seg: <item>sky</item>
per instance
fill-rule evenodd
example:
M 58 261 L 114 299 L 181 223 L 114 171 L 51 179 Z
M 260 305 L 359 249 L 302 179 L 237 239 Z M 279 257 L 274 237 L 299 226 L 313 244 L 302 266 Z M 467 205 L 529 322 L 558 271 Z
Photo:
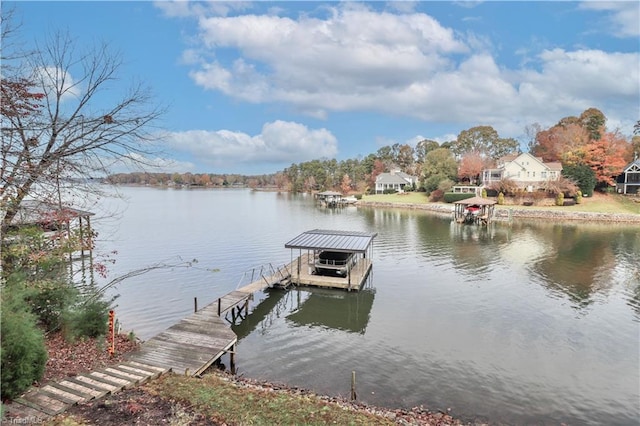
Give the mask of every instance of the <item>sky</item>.
M 514 137 L 526 145 L 525 127 L 536 122 L 545 128 L 594 106 L 606 114 L 608 128 L 630 136 L 635 122 L 640 118 L 640 2 L 416 1 L 362 2 L 261 1 L 253 2 L 130 2 L 17 2 L 3 1 L 2 8 L 14 7 L 21 24 L 19 36 L 28 42 L 40 40 L 55 31 L 67 31 L 79 44 L 105 41 L 125 59 L 119 71 L 125 89 L 130 81 L 142 81 L 152 89 L 156 103 L 168 106 L 160 124 L 165 132 L 157 155 L 147 160 L 162 165 L 167 172 L 264 174 L 280 171 L 292 164 L 321 159 L 362 158 L 389 144 L 415 144 L 421 140 L 452 141 L 463 129 L 490 124 L 503 137 Z

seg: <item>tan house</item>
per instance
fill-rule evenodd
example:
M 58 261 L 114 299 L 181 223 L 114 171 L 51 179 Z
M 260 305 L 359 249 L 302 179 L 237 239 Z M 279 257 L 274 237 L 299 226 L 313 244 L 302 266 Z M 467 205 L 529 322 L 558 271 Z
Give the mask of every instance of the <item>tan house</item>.
M 544 182 L 557 180 L 561 177 L 562 165 L 558 162 L 551 162 L 545 163 L 540 157 L 536 157 L 528 153 L 521 154 L 513 154 L 502 157 L 497 162 L 496 168 L 483 170 L 482 175 L 482 184 L 487 187 L 504 179 L 510 179 L 520 187 L 528 191 L 532 191 L 540 187 Z

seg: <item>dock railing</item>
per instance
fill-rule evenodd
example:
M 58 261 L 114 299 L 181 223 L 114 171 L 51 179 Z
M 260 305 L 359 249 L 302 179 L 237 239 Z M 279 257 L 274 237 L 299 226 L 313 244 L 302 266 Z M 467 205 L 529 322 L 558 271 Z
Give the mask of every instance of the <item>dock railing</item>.
M 252 268 L 244 272 L 237 285 L 236 290 L 249 286 L 256 287 L 271 288 L 277 285 L 286 285 L 291 277 L 291 272 L 286 265 L 275 266 L 271 263 Z

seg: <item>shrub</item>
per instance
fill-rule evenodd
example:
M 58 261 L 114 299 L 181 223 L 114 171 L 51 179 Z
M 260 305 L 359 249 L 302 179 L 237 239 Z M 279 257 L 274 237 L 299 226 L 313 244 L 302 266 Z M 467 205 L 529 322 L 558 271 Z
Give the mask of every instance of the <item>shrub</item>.
M 498 195 L 497 199 L 497 203 L 500 205 L 504 205 L 505 199 L 504 193 L 500 192 Z
M 576 182 L 580 189 L 583 195 L 592 196 L 597 183 L 597 179 L 594 170 L 587 165 L 563 165 L 562 175 Z
M 508 178 L 503 179 L 494 183 L 489 188 L 495 191 L 501 192 L 507 195 L 511 195 L 516 193 L 519 188 L 516 182 Z
M 556 195 L 556 199 L 555 202 L 556 206 L 563 206 L 564 204 L 564 194 L 561 192 Z
M 448 179 L 443 179 L 445 180 L 440 181 L 437 188 L 439 190 L 443 193 L 450 192 L 453 186 L 454 186 L 454 182 L 452 180 Z
M 452 203 L 456 201 L 462 200 L 474 197 L 476 195 L 472 193 L 454 193 L 450 192 L 444 194 L 444 201 L 448 203 Z
M 449 179 L 446 175 L 438 174 L 428 177 L 424 182 L 424 188 L 427 193 L 430 193 L 439 188 L 440 183 Z
M 383 194 L 393 194 L 397 193 L 397 190 L 392 188 L 388 188 L 383 190 Z
M 435 202 L 441 201 L 443 199 L 444 193 L 442 190 L 438 189 L 432 191 L 429 197 L 430 201 Z
M 359 193 L 358 194 L 354 194 L 354 198 L 358 199 L 356 200 L 361 200 L 363 196 L 363 194 Z
M 546 198 L 547 194 L 543 191 L 535 191 L 530 194 L 530 195 L 534 203 L 537 203 L 541 201 Z
M 93 297 L 86 297 L 84 301 L 80 303 L 66 314 L 65 322 L 65 338 L 73 340 L 85 337 L 92 338 L 105 335 L 107 330 L 107 324 L 111 301 L 108 301 Z
M 10 292 L 3 291 L 1 304 L 2 310 L 1 326 L 0 365 L 2 387 L 1 394 L 2 398 L 12 399 L 18 396 L 32 385 L 34 381 L 40 380 L 44 372 L 47 356 L 43 333 L 36 327 L 36 318 L 29 310 L 28 306 L 21 295 L 14 291 Z
M 44 281 L 37 284 L 36 288 L 30 288 L 26 300 L 30 307 L 32 312 L 37 316 L 38 324 L 47 332 L 59 329 L 62 324 L 64 314 L 68 308 L 75 302 L 77 295 L 76 289 L 64 282 L 52 281 Z
M 575 202 L 576 204 L 580 204 L 582 201 L 582 193 L 581 191 L 577 191 L 575 198 Z

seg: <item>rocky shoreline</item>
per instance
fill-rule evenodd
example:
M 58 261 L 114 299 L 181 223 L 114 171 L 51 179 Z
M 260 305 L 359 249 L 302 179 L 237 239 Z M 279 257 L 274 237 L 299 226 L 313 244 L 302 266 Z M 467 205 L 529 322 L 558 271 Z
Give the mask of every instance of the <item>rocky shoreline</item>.
M 495 221 L 508 221 L 514 219 L 532 219 L 558 221 L 579 221 L 588 223 L 595 222 L 622 223 L 640 223 L 640 215 L 633 214 L 607 213 L 583 212 L 579 211 L 520 208 L 514 205 L 509 205 L 505 206 L 496 206 L 495 217 Z M 408 203 L 374 202 L 359 200 L 356 204 L 357 206 L 368 207 L 398 208 L 407 209 L 432 211 L 439 214 L 451 216 L 453 212 L 453 205 L 440 203 L 426 203 L 422 204 Z

